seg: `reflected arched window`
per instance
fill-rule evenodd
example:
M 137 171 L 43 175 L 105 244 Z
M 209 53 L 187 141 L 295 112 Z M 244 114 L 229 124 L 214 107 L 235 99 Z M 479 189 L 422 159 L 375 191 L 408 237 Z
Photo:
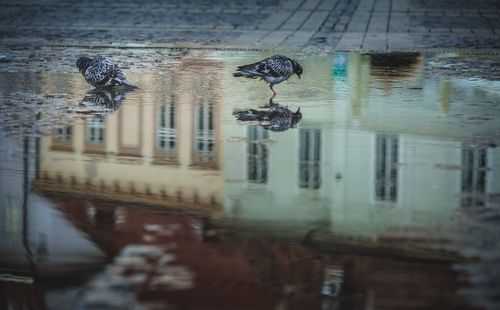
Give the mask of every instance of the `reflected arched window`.
M 157 138 L 157 148 L 162 151 L 171 152 L 169 151 L 174 151 L 176 147 L 177 135 L 175 117 L 175 106 L 171 104 L 166 104 L 158 107 L 159 111 L 158 115 Z
M 324 272 L 323 281 L 321 289 L 321 294 L 327 296 L 331 296 L 331 297 L 340 295 L 343 282 L 344 275 L 344 271 L 342 266 L 334 265 L 329 265 L 324 267 Z
M 484 205 L 484 198 L 481 196 L 486 192 L 487 170 L 488 172 L 487 161 L 487 149 L 462 149 L 462 168 L 463 166 L 461 181 L 461 189 L 463 196 L 461 203 L 465 206 L 479 206 Z
M 53 130 L 52 143 L 51 149 L 54 150 L 63 151 L 67 151 L 72 152 L 73 150 L 72 131 L 72 127 L 70 126 L 68 127 L 60 128 L 56 128 Z
M 398 171 L 397 166 L 398 162 L 399 148 L 398 137 L 395 135 L 377 134 L 376 141 L 375 179 L 376 177 L 375 187 L 376 199 L 380 201 L 388 201 L 395 202 L 397 199 Z
M 96 116 L 89 121 L 87 125 L 87 142 L 91 144 L 95 144 L 98 145 L 103 144 L 104 140 L 104 118 Z
M 195 105 L 194 117 L 195 115 L 194 126 L 194 161 L 197 163 L 212 163 L 215 159 L 215 137 L 213 104 L 201 103 L 200 104 Z
M 320 172 L 321 168 L 321 129 L 300 129 L 299 158 L 299 184 L 300 188 L 319 189 L 321 186 L 321 176 Z
M 55 139 L 59 141 L 67 141 L 71 140 L 72 134 L 72 128 L 70 127 L 67 127 L 63 128 L 56 128 L 55 131 Z
M 268 149 L 266 144 L 260 143 L 264 140 L 269 139 L 269 132 L 261 127 L 256 125 L 251 125 L 253 126 L 248 126 L 248 135 L 247 158 L 247 178 L 249 182 L 255 183 L 259 183 L 263 184 L 267 183 L 268 173 Z

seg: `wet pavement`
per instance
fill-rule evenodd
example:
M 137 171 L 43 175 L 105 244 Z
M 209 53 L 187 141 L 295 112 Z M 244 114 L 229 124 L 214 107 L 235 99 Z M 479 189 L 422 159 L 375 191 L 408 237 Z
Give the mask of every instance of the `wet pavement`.
M 262 81 L 232 78 L 234 67 L 271 55 L 267 53 L 205 50 L 44 48 L 34 51 L 12 49 L 15 59 L 0 67 L 1 136 L 0 163 L 0 305 L 56 309 L 334 309 L 398 308 L 433 309 L 498 309 L 499 260 L 500 148 L 500 84 L 499 57 L 491 55 L 413 53 L 381 54 L 339 53 L 291 54 L 304 66 L 304 76 L 274 86 L 278 95 L 271 101 L 271 91 Z M 93 52 L 108 55 L 123 68 L 138 90 L 93 91 L 75 69 L 73 56 Z M 251 113 L 266 113 L 266 119 L 247 120 Z

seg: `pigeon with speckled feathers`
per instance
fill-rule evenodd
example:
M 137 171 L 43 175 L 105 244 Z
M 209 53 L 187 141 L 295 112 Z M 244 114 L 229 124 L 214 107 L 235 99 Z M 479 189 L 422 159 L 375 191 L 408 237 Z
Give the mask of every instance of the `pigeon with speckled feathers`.
M 275 132 L 280 132 L 296 127 L 302 118 L 302 114 L 299 107 L 296 112 L 293 112 L 286 107 L 273 102 L 271 97 L 270 104 L 259 108 L 253 108 L 246 110 L 235 110 L 233 113 L 238 120 L 245 122 L 254 122 L 265 129 Z
M 273 86 L 289 79 L 295 73 L 299 78 L 303 72 L 302 66 L 296 61 L 285 56 L 279 55 L 274 55 L 274 56 L 267 58 L 255 63 L 237 67 L 236 72 L 232 74 L 234 77 L 259 78 L 264 80 L 265 82 L 270 84 L 270 88 L 273 92 L 273 97 L 277 93 L 274 91 Z
M 116 86 L 122 86 L 130 88 L 137 88 L 128 81 L 119 67 L 104 56 L 99 55 L 94 58 L 82 57 L 78 58 L 76 64 L 79 70 L 89 84 L 97 88 L 108 88 Z

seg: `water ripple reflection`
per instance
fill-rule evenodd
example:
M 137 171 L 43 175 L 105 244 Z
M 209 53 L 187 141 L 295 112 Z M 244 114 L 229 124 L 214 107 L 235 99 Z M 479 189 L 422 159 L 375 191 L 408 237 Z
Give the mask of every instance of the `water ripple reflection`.
M 303 55 L 295 58 L 305 67 L 303 77 L 280 84 L 279 95 L 271 102 L 266 84 L 232 78 L 232 68 L 270 55 L 258 52 L 190 51 L 162 60 L 162 67 L 149 64 L 129 68 L 127 74 L 140 88 L 131 92 L 90 90 L 74 68 L 51 69 L 41 73 L 28 69 L 19 73 L 0 72 L 1 129 L 0 166 L 0 288 L 0 304 L 27 306 L 44 302 L 49 309 L 79 304 L 82 308 L 123 306 L 231 309 L 309 309 L 414 307 L 448 309 L 498 306 L 498 298 L 484 283 L 498 283 L 498 274 L 484 271 L 498 269 L 498 224 L 498 196 L 500 192 L 500 81 L 462 66 L 491 66 L 497 60 L 469 57 L 458 62 L 431 54 L 379 54 L 337 53 L 325 56 Z M 114 51 L 125 63 L 132 62 L 132 52 Z M 15 297 L 28 292 L 38 300 Z M 156 52 L 140 51 L 147 60 Z M 459 65 L 463 74 L 449 73 Z

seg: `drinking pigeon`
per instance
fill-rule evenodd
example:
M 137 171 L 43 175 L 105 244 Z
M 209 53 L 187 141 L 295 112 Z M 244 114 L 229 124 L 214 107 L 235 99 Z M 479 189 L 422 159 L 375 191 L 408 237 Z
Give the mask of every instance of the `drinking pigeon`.
M 131 84 L 126 78 L 120 68 L 104 56 L 98 55 L 93 59 L 86 57 L 82 57 L 78 58 L 76 65 L 88 83 L 97 88 L 107 88 L 115 86 L 123 86 L 133 88 L 138 88 Z
M 277 103 L 273 103 L 271 98 L 270 104 L 266 106 L 256 109 L 254 108 L 246 110 L 238 110 L 233 113 L 238 120 L 246 122 L 250 121 L 255 122 L 260 126 L 267 130 L 275 132 L 279 132 L 287 130 L 290 128 L 294 128 L 302 118 L 302 114 L 299 107 L 297 111 L 293 112 L 286 107 L 282 106 Z
M 260 78 L 270 84 L 270 88 L 273 92 L 273 96 L 277 96 L 273 88 L 274 85 L 286 80 L 290 78 L 293 74 L 297 74 L 299 78 L 303 72 L 302 66 L 294 60 L 282 55 L 274 55 L 274 56 L 267 58 L 255 63 L 237 67 L 236 72 L 232 74 L 235 77 Z

